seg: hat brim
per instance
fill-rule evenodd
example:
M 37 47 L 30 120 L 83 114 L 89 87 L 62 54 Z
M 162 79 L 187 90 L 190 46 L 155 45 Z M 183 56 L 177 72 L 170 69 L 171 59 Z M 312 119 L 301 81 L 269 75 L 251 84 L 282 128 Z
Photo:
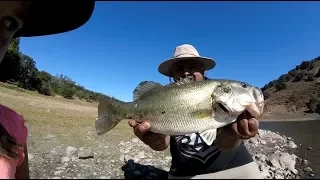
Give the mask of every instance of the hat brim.
M 93 12 L 95 4 L 95 0 L 83 0 L 79 1 L 63 0 L 33 0 L 27 20 L 22 28 L 16 32 L 14 37 L 27 37 L 48 35 L 61 33 L 73 30 L 85 24 L 90 18 Z
M 171 77 L 173 77 L 171 67 L 172 69 L 173 64 L 179 61 L 186 60 L 190 60 L 190 59 L 199 61 L 205 65 L 205 69 L 206 71 L 210 70 L 214 68 L 216 64 L 215 60 L 210 58 L 204 57 L 184 57 L 180 58 L 173 58 L 165 61 L 159 65 L 158 70 L 160 73 L 166 76 Z

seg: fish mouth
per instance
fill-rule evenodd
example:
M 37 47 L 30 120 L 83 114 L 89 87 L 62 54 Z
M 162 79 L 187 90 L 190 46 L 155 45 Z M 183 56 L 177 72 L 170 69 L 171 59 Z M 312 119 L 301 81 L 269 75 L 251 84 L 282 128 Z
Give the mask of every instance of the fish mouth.
M 229 113 L 229 111 L 222 103 L 218 103 L 218 105 L 225 113 Z

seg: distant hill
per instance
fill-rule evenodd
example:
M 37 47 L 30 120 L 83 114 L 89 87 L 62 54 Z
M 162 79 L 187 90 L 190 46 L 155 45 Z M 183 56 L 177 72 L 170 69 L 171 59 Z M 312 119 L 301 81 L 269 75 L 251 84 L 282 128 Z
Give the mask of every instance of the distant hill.
M 40 94 L 48 96 L 61 96 L 67 99 L 78 99 L 90 102 L 96 102 L 100 97 L 109 98 L 113 98 L 100 93 L 89 90 L 73 81 L 72 79 L 64 75 L 60 74 L 55 76 L 45 71 L 39 71 L 36 66 L 36 62 L 29 56 L 20 52 L 20 38 L 14 38 L 10 43 L 8 50 L 5 55 L 0 65 L 0 82 L 8 83 L 13 84 L 21 88 L 32 91 L 36 91 Z
M 299 116 L 306 116 L 317 113 L 320 114 L 320 56 L 309 61 L 302 61 L 300 65 L 298 65 L 287 73 L 282 75 L 277 79 L 272 81 L 267 84 L 262 88 L 265 98 L 265 111 L 264 118 L 282 118 L 284 119 L 294 117 L 299 118 Z

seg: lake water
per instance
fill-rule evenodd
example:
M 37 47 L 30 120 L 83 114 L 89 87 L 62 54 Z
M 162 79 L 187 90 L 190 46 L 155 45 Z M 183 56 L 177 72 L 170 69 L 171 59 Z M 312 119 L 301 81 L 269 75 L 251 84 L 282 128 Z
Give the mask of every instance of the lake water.
M 310 121 L 290 121 L 280 122 L 276 121 L 270 122 L 260 122 L 260 128 L 277 132 L 286 136 L 293 138 L 296 143 L 299 147 L 295 154 L 301 158 L 306 159 L 311 163 L 308 166 L 312 168 L 315 175 L 313 178 L 320 178 L 320 120 L 314 120 Z M 310 146 L 313 150 L 307 150 Z

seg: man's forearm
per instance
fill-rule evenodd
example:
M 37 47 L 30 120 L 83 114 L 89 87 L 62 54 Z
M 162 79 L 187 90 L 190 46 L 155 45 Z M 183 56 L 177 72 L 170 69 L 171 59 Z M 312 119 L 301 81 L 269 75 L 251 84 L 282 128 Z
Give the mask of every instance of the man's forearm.
M 233 135 L 231 135 L 229 131 L 222 129 L 218 129 L 216 140 L 215 139 L 215 144 L 220 151 L 224 152 L 228 152 L 233 150 L 239 146 L 242 142 L 242 139 L 239 138 Z
M 162 151 L 168 148 L 168 147 L 170 143 L 170 136 L 167 135 L 163 140 L 159 141 L 159 143 L 155 143 L 148 146 L 151 146 L 149 147 L 156 151 Z

